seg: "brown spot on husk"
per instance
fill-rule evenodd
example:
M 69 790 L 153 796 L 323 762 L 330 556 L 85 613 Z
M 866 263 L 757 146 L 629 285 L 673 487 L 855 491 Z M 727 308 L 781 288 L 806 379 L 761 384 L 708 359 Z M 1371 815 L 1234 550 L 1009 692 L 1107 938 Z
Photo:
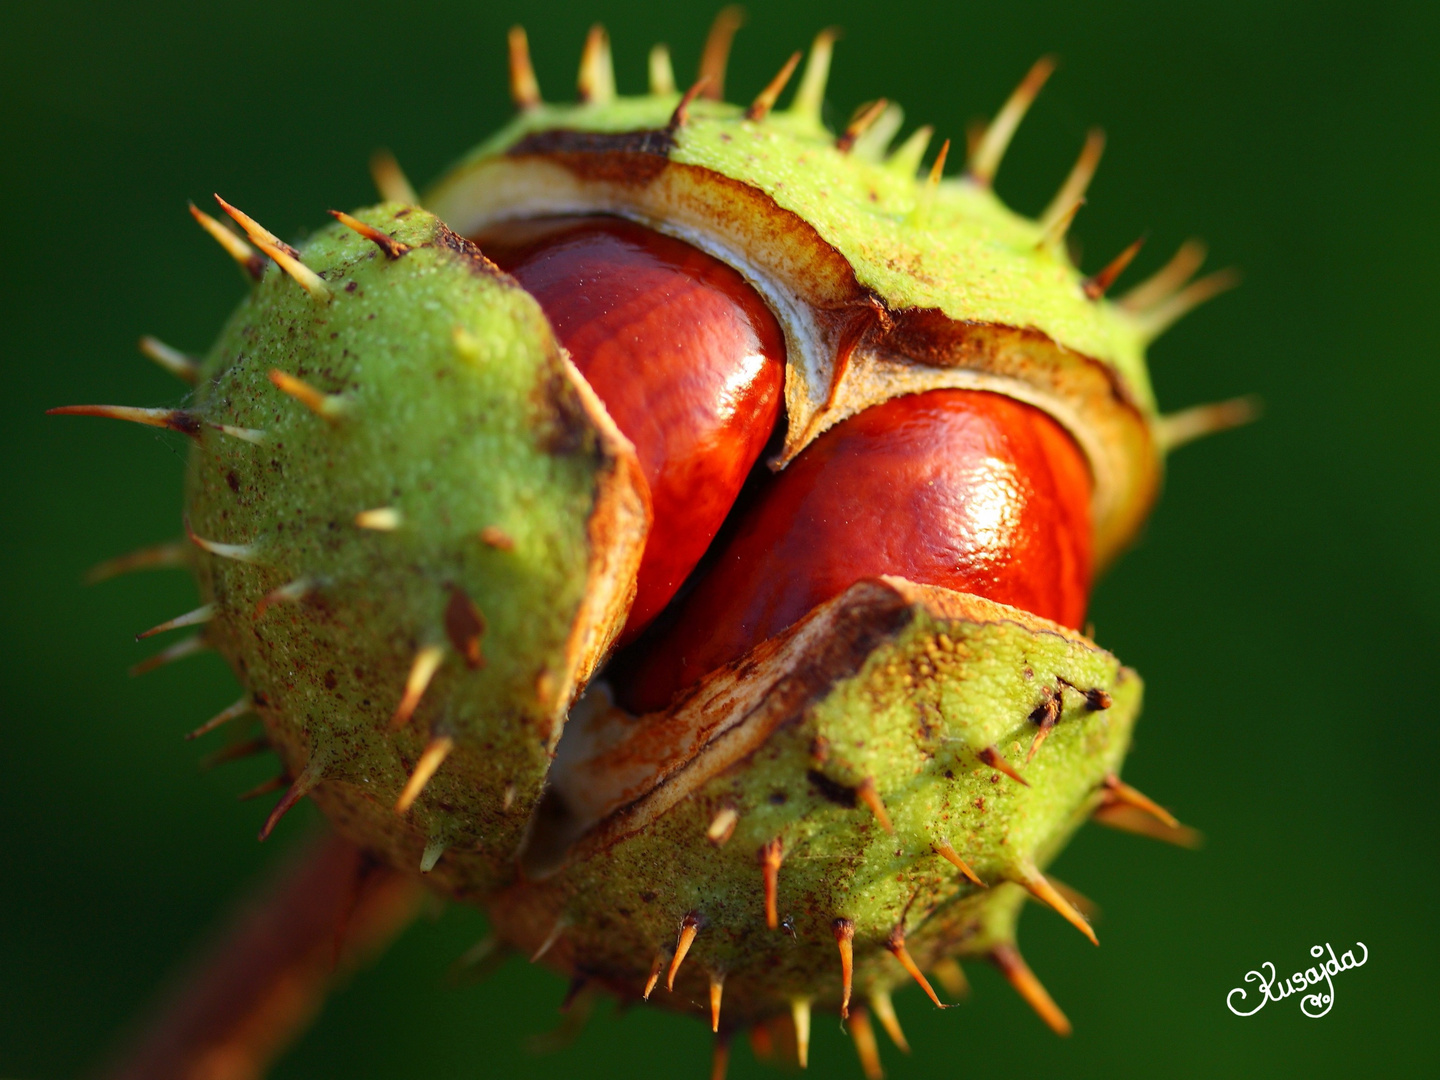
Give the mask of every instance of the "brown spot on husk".
M 854 808 L 857 804 L 857 792 L 855 787 L 843 784 L 828 777 L 819 770 L 807 770 L 807 778 L 822 797 L 837 805 L 848 808 Z
M 452 586 L 444 617 L 446 632 L 451 642 L 471 669 L 478 669 L 484 666 L 485 661 L 481 651 L 481 641 L 486 629 L 486 623 L 483 615 L 470 597 L 460 587 Z
M 449 229 L 444 223 L 437 220 L 434 225 L 434 236 L 427 245 L 454 253 L 460 257 L 469 270 L 481 276 L 498 279 L 515 288 L 519 287 L 492 262 L 483 253 L 477 245 Z

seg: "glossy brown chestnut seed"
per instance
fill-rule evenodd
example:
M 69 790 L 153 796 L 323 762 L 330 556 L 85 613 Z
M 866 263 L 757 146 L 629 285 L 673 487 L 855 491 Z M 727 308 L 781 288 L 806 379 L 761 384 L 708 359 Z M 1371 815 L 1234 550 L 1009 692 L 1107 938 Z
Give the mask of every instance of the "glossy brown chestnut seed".
M 619 687 L 622 701 L 637 712 L 662 708 L 680 690 L 783 629 L 862 578 L 887 574 L 980 595 L 1076 628 L 1084 618 L 1092 576 L 1091 480 L 1083 454 L 1057 422 L 1033 406 L 987 391 L 938 390 L 897 398 L 866 410 L 823 434 L 776 477 L 745 515 L 714 564 L 680 605 L 672 626 L 638 645 Z
M 619 428 L 634 443 L 651 490 L 653 522 L 638 575 L 637 594 L 621 640 L 632 638 L 669 602 L 709 546 L 771 434 L 780 410 L 785 354 L 782 330 L 763 300 L 738 272 L 689 244 L 617 217 L 582 217 L 518 221 L 494 225 L 475 238 L 486 255 L 514 277 L 539 301 L 564 347 L 605 404 Z

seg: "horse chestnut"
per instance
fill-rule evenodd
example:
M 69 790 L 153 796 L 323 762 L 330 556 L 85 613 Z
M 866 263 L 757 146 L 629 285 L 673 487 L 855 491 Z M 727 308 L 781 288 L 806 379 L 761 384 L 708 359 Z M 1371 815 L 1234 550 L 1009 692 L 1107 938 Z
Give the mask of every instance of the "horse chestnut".
M 1042 871 L 1086 817 L 1175 840 L 1188 837 L 1172 816 L 1117 778 L 1141 702 L 1140 678 L 1080 632 L 1091 578 L 1135 536 L 1155 495 L 1168 449 L 1248 416 L 1239 403 L 1160 416 L 1147 378 L 1145 347 L 1176 318 L 1227 283 L 1217 275 L 1186 285 L 1196 261 L 1186 253 L 1117 303 L 1104 296 L 1135 248 L 1087 277 L 1068 258 L 1064 238 L 1100 153 L 1093 136 L 1052 205 L 1035 221 L 1011 213 L 990 188 L 1009 138 L 1052 67 L 1039 62 L 973 146 L 963 176 L 944 178 L 947 142 L 923 175 L 928 127 L 889 149 L 903 117 L 883 101 L 862 108 L 838 135 L 819 121 L 834 35 L 819 35 L 789 108 L 775 111 L 799 54 L 744 109 L 721 100 L 725 60 L 736 17 L 718 19 L 696 83 L 679 95 L 665 51 L 652 53 L 650 94 L 617 99 L 605 32 L 592 29 L 582 57 L 578 104 L 545 104 L 520 30 L 510 38 L 515 119 L 418 198 L 392 162 L 376 170 L 384 199 L 291 246 L 222 200 L 246 239 L 194 207 L 191 213 L 257 283 L 208 354 L 196 361 L 147 338 L 146 352 L 196 387 L 186 408 L 66 407 L 170 429 L 191 438 L 183 542 L 139 553 L 118 566 L 193 566 L 204 603 L 154 629 L 201 628 L 146 666 L 215 648 L 229 660 L 246 693 L 194 735 L 255 715 L 283 770 L 262 836 L 308 795 L 364 859 L 330 849 L 325 866 L 380 865 L 489 912 L 500 944 L 556 966 L 580 992 L 708 1007 L 720 1072 L 734 1032 L 784 1033 L 804 1065 L 814 1008 L 849 1017 L 866 1073 L 879 1075 L 869 1012 L 903 1045 L 890 993 L 911 980 L 939 1004 L 928 970 L 952 993 L 963 987 L 957 957 L 991 961 L 1057 1033 L 1070 1025 L 1017 952 L 1014 929 L 1024 899 L 1037 898 L 1096 940 L 1077 902 Z M 283 1033 L 246 1022 L 279 995 L 319 992 L 314 917 L 274 964 L 247 964 L 244 988 L 162 1028 L 144 1075 L 188 1075 L 216 1053 L 255 1070 Z M 348 893 L 298 881 L 286 904 Z
M 515 277 L 543 307 L 561 343 L 635 448 L 649 485 L 654 519 L 637 576 L 637 592 L 621 640 L 629 639 L 654 618 L 677 591 L 713 539 L 767 441 L 778 417 L 784 366 L 784 342 L 778 323 L 760 298 L 735 270 L 684 242 L 619 218 L 504 221 L 474 238 L 488 258 Z
M 1091 484 L 1083 456 L 1065 431 L 1039 410 L 1001 395 L 963 390 L 937 390 L 892 399 L 849 418 L 822 435 L 777 476 L 737 525 L 735 534 L 644 657 L 623 698 L 639 712 L 665 707 L 675 692 L 776 634 L 862 579 L 890 574 L 995 600 L 1074 628 L 1084 621 L 1092 566 Z

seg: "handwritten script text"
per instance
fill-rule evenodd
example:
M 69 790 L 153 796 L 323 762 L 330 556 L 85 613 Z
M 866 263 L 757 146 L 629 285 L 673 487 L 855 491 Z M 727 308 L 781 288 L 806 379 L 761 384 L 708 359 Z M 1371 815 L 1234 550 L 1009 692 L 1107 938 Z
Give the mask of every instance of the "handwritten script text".
M 1310 1019 L 1327 1015 L 1334 1003 L 1333 975 L 1362 966 L 1368 961 L 1368 948 L 1357 941 L 1356 946 L 1362 953 L 1358 961 L 1352 950 L 1347 950 L 1338 958 L 1329 944 L 1313 946 L 1310 951 L 1317 963 L 1282 980 L 1277 977 L 1275 965 L 1266 960 L 1259 970 L 1252 970 L 1245 975 L 1245 981 L 1257 983 L 1261 998 L 1254 1007 L 1247 1010 L 1237 1007 L 1237 1000 L 1242 1005 L 1246 1003 L 1248 992 L 1244 986 L 1232 989 L 1226 997 L 1227 1007 L 1237 1016 L 1252 1016 L 1272 1001 L 1277 1002 L 1299 992 L 1301 1012 Z M 1323 983 L 1325 988 L 1306 993 L 1309 987 L 1320 987 Z

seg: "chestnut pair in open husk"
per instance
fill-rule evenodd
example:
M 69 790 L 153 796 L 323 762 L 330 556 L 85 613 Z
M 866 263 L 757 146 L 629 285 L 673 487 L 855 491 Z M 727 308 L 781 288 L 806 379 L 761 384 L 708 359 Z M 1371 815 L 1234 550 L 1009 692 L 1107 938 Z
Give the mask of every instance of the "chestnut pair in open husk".
M 971 148 L 964 172 L 946 178 L 947 141 L 926 169 L 927 127 L 892 148 L 903 115 L 883 100 L 861 108 L 838 136 L 819 121 L 833 36 L 818 37 L 787 109 L 775 109 L 800 54 L 746 107 L 721 100 L 732 14 L 712 33 L 698 81 L 680 94 L 663 49 L 652 54 L 650 93 L 618 98 L 603 30 L 586 40 L 578 104 L 543 103 L 520 31 L 510 38 L 516 118 L 418 198 L 390 160 L 377 163 L 383 203 L 345 215 L 294 248 L 222 200 L 240 231 L 191 209 L 256 282 L 208 355 L 195 361 L 150 340 L 146 349 L 196 387 L 180 410 L 69 407 L 171 428 L 191 437 L 183 540 L 121 564 L 193 566 L 204 605 L 156 629 L 199 627 L 156 662 L 215 648 L 232 664 L 246 694 L 202 731 L 254 714 L 284 769 L 263 835 L 303 796 L 318 802 L 338 833 L 304 887 L 319 896 L 315 876 L 367 873 L 356 925 L 394 924 L 412 878 L 490 913 L 499 949 L 521 951 L 566 973 L 579 997 L 599 991 L 708 1015 L 721 1065 L 734 1032 L 806 1058 L 813 1009 L 847 1016 L 867 1073 L 879 1071 L 871 1014 L 904 1046 L 890 995 L 912 981 L 937 1003 L 964 990 L 960 959 L 992 961 L 1058 1033 L 1070 1026 L 1015 949 L 1015 922 L 1026 898 L 1042 900 L 1094 941 L 1082 898 L 1043 870 L 1087 818 L 1183 842 L 1194 835 L 1118 777 L 1141 701 L 1141 680 L 1082 632 L 1092 579 L 1135 535 L 1157 492 L 1166 451 L 1247 416 L 1243 402 L 1159 415 L 1143 363 L 1147 343 L 1226 279 L 1193 281 L 1193 248 L 1116 302 L 1106 295 L 1135 249 L 1090 276 L 1071 263 L 1064 240 L 1100 153 L 1093 135 L 1053 204 L 1034 221 L 1006 210 L 990 187 L 1010 136 L 1052 67 L 1041 60 Z M 242 1042 L 220 993 L 187 1053 Z M 316 951 L 299 938 L 274 971 Z

